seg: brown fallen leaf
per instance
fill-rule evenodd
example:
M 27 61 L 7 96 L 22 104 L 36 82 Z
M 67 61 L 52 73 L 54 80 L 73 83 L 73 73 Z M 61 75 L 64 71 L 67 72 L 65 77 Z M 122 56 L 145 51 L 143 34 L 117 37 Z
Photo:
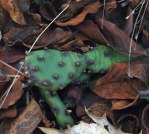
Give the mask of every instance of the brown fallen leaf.
M 129 55 L 129 51 L 131 39 L 128 35 L 114 24 L 106 20 L 102 21 L 102 19 L 98 19 L 98 21 L 96 18 L 95 22 L 100 30 L 106 38 L 107 39 L 109 43 L 108 45 L 109 45 L 114 49 L 127 55 Z M 140 48 L 135 41 L 132 40 L 131 55 L 132 56 L 136 56 L 147 55 L 146 51 Z M 101 28 L 102 26 L 103 28 L 103 29 Z
M 7 75 L 0 75 L 0 91 L 6 86 L 7 86 L 11 79 L 11 77 Z
M 86 36 L 88 38 L 92 40 L 93 42 L 98 43 L 108 44 L 108 41 L 106 39 L 99 30 L 95 23 L 92 22 L 94 21 L 88 20 L 90 21 L 85 21 L 78 25 L 74 27 L 76 29 L 82 34 Z
M 94 89 L 92 90 L 99 96 L 108 99 L 135 99 L 137 96 L 138 95 L 137 90 L 139 88 L 141 88 L 140 85 L 136 85 L 138 84 L 138 81 L 134 79 L 130 79 L 127 75 L 127 67 L 128 63 L 118 63 L 111 66 L 108 73 L 103 77 L 98 80 L 96 84 Z
M 79 11 L 88 4 L 92 2 L 94 0 L 82 0 L 78 2 L 76 1 L 70 1 L 69 4 L 69 10 L 74 13 L 78 13 L 78 11 Z
M 5 109 L 9 107 L 10 106 L 14 105 L 22 96 L 23 95 L 22 84 L 18 79 L 10 91 L 5 101 L 4 102 L 3 106 L 2 104 L 2 109 Z M 0 93 L 3 93 L 10 87 L 8 86 L 12 83 L 12 79 L 10 82 L 9 80 L 9 84 L 2 90 L 4 91 Z M 0 101 L 0 105 L 1 104 L 3 99 Z M 4 94 L 1 94 L 1 98 L 3 95 Z
M 0 110 L 0 120 L 11 118 L 17 117 L 16 116 L 17 114 L 17 110 L 15 104 L 14 106 L 10 106 L 8 109 L 4 109 Z
M 11 120 L 6 120 L 2 121 L 2 123 L 0 125 L 0 132 L 4 134 L 28 134 L 32 133 L 39 123 L 41 121 L 42 117 L 42 112 L 38 104 L 32 99 L 28 105 L 26 107 L 15 119 Z
M 115 110 L 119 110 L 131 107 L 131 106 L 135 106 L 135 105 L 139 104 L 140 99 L 139 96 L 139 95 L 133 100 L 111 100 L 112 102 L 112 108 L 110 109 Z
M 139 127 L 140 124 L 139 119 L 136 115 L 131 114 L 127 114 L 122 116 L 118 119 L 117 123 L 118 121 L 118 123 L 121 127 L 121 128 L 124 132 L 128 132 L 128 131 L 132 134 L 136 134 L 140 132 Z
M 0 79 L 0 96 L 1 100 L 0 101 L 0 105 L 3 104 L 2 107 L 4 109 L 8 108 L 9 106 L 13 105 L 21 98 L 23 93 L 21 80 L 25 78 L 23 77 L 26 77 L 26 75 L 23 75 L 25 74 L 21 72 L 9 65 L 4 62 L 0 60 L 0 68 L 1 72 Z M 8 91 L 9 88 L 17 73 L 18 71 L 18 78 L 17 76 L 16 81 L 12 88 L 11 88 L 9 93 L 5 101 L 4 100 L 4 104 L 2 103 L 7 91 Z
M 9 31 L 9 33 L 8 31 L 5 35 L 4 33 L 3 40 L 8 43 L 9 43 L 9 44 L 14 42 L 18 40 L 22 41 L 23 40 L 29 36 L 33 34 L 35 34 L 39 32 L 37 31 L 42 32 L 38 30 L 40 29 L 39 26 L 28 26 L 20 27 L 22 26 L 18 27 L 14 27 L 13 25 Z
M 142 118 L 142 122 L 143 126 L 144 127 L 146 132 L 144 133 L 147 134 L 149 133 L 149 103 L 143 110 Z
M 14 76 L 18 73 L 19 76 L 22 76 L 20 77 L 21 81 L 24 77 L 28 78 L 28 76 L 22 72 L 17 70 L 17 69 L 13 67 L 5 62 L 1 60 L 0 59 L 0 63 L 1 75 L 2 77 L 4 74 L 4 78 L 8 76 L 9 77 L 14 78 Z
M 39 26 L 30 26 L 26 27 L 20 27 L 18 28 L 12 27 L 8 33 L 4 34 L 3 39 L 9 43 L 9 45 L 13 46 L 14 45 L 24 45 L 26 47 L 30 48 L 37 37 L 41 32 L 42 32 L 43 28 L 39 28 Z M 52 47 L 54 43 L 59 43 L 61 40 L 61 43 L 66 41 L 66 40 L 72 36 L 72 33 L 69 31 L 64 30 L 61 28 L 56 28 L 53 30 L 46 30 L 43 34 L 39 39 L 33 49 L 36 49 L 45 47 L 49 45 Z
M 50 128 L 48 127 L 52 128 L 56 126 L 56 122 L 54 121 L 49 121 L 46 116 L 47 115 L 43 114 L 42 119 L 42 121 L 47 128 Z
M 47 1 L 44 2 L 44 3 L 40 5 L 39 10 L 40 14 L 46 19 L 50 21 L 51 21 L 55 18 L 53 17 L 56 17 L 58 14 L 54 6 L 51 2 Z
M 126 18 L 125 24 L 123 28 L 124 31 L 129 37 L 131 33 L 133 28 L 133 18 L 134 18 L 132 14 L 127 20 Z M 129 8 L 128 7 L 127 16 L 131 14 L 130 13 L 133 11 Z
M 24 51 L 23 51 L 20 49 L 16 47 L 9 47 L 9 46 L 5 44 L 0 50 L 0 60 L 1 60 L 7 63 L 13 63 L 24 58 L 25 58 L 26 55 L 25 55 Z
M 148 32 L 146 28 L 144 28 L 142 32 L 143 32 L 142 37 L 142 45 L 144 48 L 148 48 L 149 36 L 149 30 Z M 148 51 L 147 52 L 148 54 Z
M 105 8 L 106 12 L 107 11 L 109 10 L 117 7 L 116 0 L 110 0 L 110 2 L 106 3 Z
M 98 1 L 96 2 L 95 2 L 92 4 L 87 5 L 80 14 L 79 14 L 75 17 L 66 22 L 56 22 L 57 25 L 62 26 L 74 26 L 80 24 L 85 18 L 88 13 L 96 13 L 100 7 L 101 5 L 99 1 Z
M 111 110 L 111 103 L 108 101 L 99 101 L 101 102 L 97 102 L 93 104 L 92 105 L 89 109 L 90 114 L 91 114 L 97 117 L 102 117 L 105 113 L 108 114 Z
M 65 43 L 62 45 L 58 45 L 58 48 L 63 50 L 67 50 L 71 51 L 73 49 L 77 48 L 81 49 L 81 47 L 85 46 L 85 45 L 82 40 L 78 39 L 74 39 L 74 40 L 69 41 Z
M 104 128 L 106 126 L 108 131 L 109 131 L 110 134 L 132 134 L 130 133 L 126 133 L 121 130 L 121 127 L 117 128 L 116 128 L 110 124 L 110 123 L 107 119 L 107 117 L 106 112 L 104 115 L 100 116 L 96 116 L 90 113 L 89 110 L 91 108 L 87 109 L 85 107 L 85 110 L 87 114 L 93 121 L 99 125 L 103 126 Z
M 20 10 L 18 6 L 17 0 L 0 0 L 0 5 L 8 12 L 9 12 L 10 15 L 13 21 L 19 24 L 24 25 L 26 24 L 26 22 L 23 15 Z
M 133 78 L 134 77 L 138 78 L 146 84 L 149 85 L 149 79 L 148 75 L 149 69 L 149 58 L 147 57 L 143 57 L 145 58 L 141 58 L 135 61 L 130 64 L 130 71 L 128 75 L 129 75 L 129 77 Z

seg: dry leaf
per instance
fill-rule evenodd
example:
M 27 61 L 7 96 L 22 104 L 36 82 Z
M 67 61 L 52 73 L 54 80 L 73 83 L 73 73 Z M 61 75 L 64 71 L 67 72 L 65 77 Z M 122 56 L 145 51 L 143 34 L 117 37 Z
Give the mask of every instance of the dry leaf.
M 92 4 L 87 5 L 80 14 L 79 14 L 74 18 L 73 18 L 70 20 L 66 22 L 56 22 L 57 25 L 62 26 L 73 26 L 77 25 L 82 22 L 85 18 L 85 16 L 89 13 L 96 13 L 101 5 L 100 2 L 96 1 L 98 2 L 96 2 Z
M 41 120 L 42 118 L 42 112 L 38 104 L 32 99 L 25 109 L 14 119 L 12 120 L 4 120 L 0 125 L 0 132 L 3 134 L 29 134 L 33 132 L 33 131 L 37 126 Z
M 104 116 L 98 117 L 97 117 L 89 113 L 89 109 L 91 108 L 87 109 L 85 107 L 85 110 L 88 116 L 96 123 L 104 127 L 105 126 L 107 126 L 108 130 L 110 134 L 131 134 L 129 133 L 125 133 L 121 131 L 121 128 L 119 128 L 117 129 L 110 124 L 107 119 L 106 114 L 102 115 Z
M 19 9 L 18 5 L 18 1 L 16 0 L 0 0 L 0 5 L 8 12 L 9 12 L 10 15 L 14 22 L 19 23 L 17 24 L 25 25 L 26 23 L 26 22 L 23 15 Z
M 96 19 L 95 21 L 98 27 L 101 31 L 105 37 L 108 41 L 110 46 L 114 49 L 127 55 L 129 55 L 131 38 L 123 31 L 114 24 L 106 20 L 102 21 L 102 19 L 98 19 L 98 20 Z M 131 55 L 132 56 L 136 56 L 147 55 L 146 51 L 140 48 L 135 41 L 132 40 Z M 103 27 L 102 29 L 100 28 Z
M 127 67 L 128 63 L 119 63 L 112 65 L 109 70 L 109 71 L 104 77 L 100 78 L 96 84 L 94 89 L 92 90 L 99 96 L 108 99 L 134 99 L 138 96 L 137 89 L 143 88 L 137 83 L 139 82 L 135 79 L 130 79 L 127 75 Z

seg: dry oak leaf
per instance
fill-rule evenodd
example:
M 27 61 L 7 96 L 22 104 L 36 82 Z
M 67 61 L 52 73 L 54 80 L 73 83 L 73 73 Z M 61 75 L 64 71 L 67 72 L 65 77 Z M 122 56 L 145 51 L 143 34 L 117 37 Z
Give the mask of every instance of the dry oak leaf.
M 140 98 L 139 94 L 134 100 L 126 99 L 128 100 L 112 100 L 112 108 L 110 109 L 115 110 L 119 110 L 128 108 L 134 106 L 138 104 L 140 100 L 139 96 Z
M 128 63 L 124 62 L 126 63 L 118 63 L 111 66 L 108 73 L 103 77 L 98 80 L 96 84 L 94 89 L 92 90 L 99 96 L 108 99 L 134 99 L 136 98 L 138 94 L 137 89 L 140 88 L 140 85 L 136 85 L 138 84 L 138 80 L 137 82 L 136 79 L 130 79 L 127 75 L 127 67 Z
M 10 119 L 8 120 L 4 120 L 0 125 L 0 132 L 3 134 L 31 134 L 37 126 L 38 125 L 42 118 L 42 112 L 39 106 L 35 101 L 35 100 L 32 99 L 26 107 L 15 119 L 11 120 Z
M 76 29 L 82 34 L 86 37 L 90 39 L 94 42 L 100 44 L 98 43 L 108 44 L 108 42 L 104 36 L 102 34 L 95 23 L 94 24 L 92 20 L 87 20 L 89 21 L 85 21 L 78 25 L 74 27 Z
M 3 105 L 2 104 L 2 109 L 4 109 L 8 108 L 8 107 L 13 105 L 22 97 L 23 93 L 22 87 L 22 83 L 18 80 L 14 85 L 11 90 L 9 94 L 8 95 L 8 96 L 5 101 Z
M 109 21 L 106 20 L 102 21 L 102 19 L 98 19 L 98 21 L 96 18 L 95 22 L 102 33 L 106 38 L 106 40 L 110 43 L 107 45 L 109 45 L 114 49 L 127 55 L 129 55 L 130 47 L 131 38 L 122 30 L 119 28 L 114 24 Z M 144 49 L 140 48 L 136 42 L 132 40 L 131 49 L 131 56 L 135 56 L 134 57 L 138 56 L 147 55 L 147 53 Z M 102 29 L 100 28 L 103 27 Z
M 141 58 L 135 61 L 130 64 L 130 72 L 128 72 L 129 77 L 133 78 L 134 77 L 138 78 L 146 84 L 149 85 L 149 79 L 148 75 L 149 69 L 149 58 L 147 57 L 143 57 L 145 58 Z
M 88 13 L 96 13 L 100 7 L 101 5 L 99 1 L 96 2 L 92 4 L 87 5 L 79 15 L 78 15 L 74 18 L 73 18 L 70 20 L 66 22 L 56 22 L 57 25 L 62 26 L 74 26 L 80 24 L 85 18 Z
M 18 6 L 18 0 L 0 0 L 0 4 L 8 13 L 9 11 L 10 16 L 14 22 L 19 23 L 17 24 L 25 25 L 26 23 L 26 22 L 23 15 Z
M 4 109 L 0 110 L 0 120 L 10 118 L 14 118 L 17 114 L 17 109 L 15 105 L 12 106 L 7 109 Z

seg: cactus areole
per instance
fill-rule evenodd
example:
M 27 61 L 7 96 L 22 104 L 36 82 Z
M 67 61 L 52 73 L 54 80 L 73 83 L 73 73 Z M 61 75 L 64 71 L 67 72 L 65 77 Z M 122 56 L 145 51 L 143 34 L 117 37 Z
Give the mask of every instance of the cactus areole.
M 101 73 L 99 72 L 108 70 L 111 65 L 118 62 L 123 62 L 128 61 L 128 57 L 104 45 L 98 45 L 98 46 L 89 51 L 83 55 L 75 52 L 69 51 L 62 51 L 50 49 L 33 51 L 25 58 L 25 66 L 26 72 L 29 76 L 34 86 L 35 84 L 39 89 L 46 102 L 51 108 L 56 118 L 58 125 L 63 128 L 66 128 L 67 124 L 71 125 L 75 124 L 72 118 L 67 111 L 67 109 L 63 103 L 60 99 L 56 91 L 61 90 L 66 87 L 66 86 L 72 82 L 79 81 L 86 81 L 90 76 L 90 74 L 95 73 Z

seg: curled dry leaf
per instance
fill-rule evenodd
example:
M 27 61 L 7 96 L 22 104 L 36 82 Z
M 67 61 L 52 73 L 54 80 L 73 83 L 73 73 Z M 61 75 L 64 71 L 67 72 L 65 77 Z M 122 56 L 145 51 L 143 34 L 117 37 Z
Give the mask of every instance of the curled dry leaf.
M 145 129 L 146 133 L 144 134 L 148 134 L 149 132 L 149 103 L 143 110 L 142 118 L 142 122 L 143 126 Z
M 87 134 L 111 134 L 102 126 L 94 123 L 88 124 L 81 121 L 78 125 L 73 126 L 73 127 L 66 130 L 58 130 L 51 128 L 49 128 L 39 127 L 40 131 L 41 130 L 46 134 L 75 134 L 73 133 L 78 134 L 84 134 L 82 133 Z
M 38 125 L 42 118 L 42 112 L 38 104 L 32 99 L 25 109 L 14 119 L 10 121 L 11 120 L 6 120 L 1 123 L 0 126 L 0 132 L 4 134 L 13 134 L 11 133 L 18 134 L 29 134 L 33 132 L 33 131 L 37 126 Z
M 121 128 L 118 128 L 118 129 L 113 126 L 109 123 L 107 119 L 106 114 L 104 114 L 104 115 L 99 117 L 95 116 L 89 112 L 90 107 L 89 109 L 84 108 L 86 109 L 85 110 L 88 116 L 96 123 L 104 127 L 105 125 L 107 128 L 109 133 L 112 134 L 129 134 L 131 133 L 126 133 L 122 132 Z
M 4 104 L 2 106 L 3 109 L 5 109 L 9 107 L 10 106 L 14 105 L 22 96 L 23 95 L 22 84 L 18 79 L 10 91 L 5 101 L 4 100 Z M 3 90 L 5 89 L 5 91 L 7 91 L 9 87 L 8 84 Z M 9 83 L 9 86 L 12 82 L 11 80 Z M 3 99 L 0 101 L 0 105 L 1 104 Z M 4 94 L 1 94 L 1 98 L 3 95 Z
M 97 102 L 92 105 L 89 109 L 90 114 L 91 114 L 97 117 L 100 117 L 104 115 L 104 113 L 108 113 L 107 114 L 110 112 L 111 108 L 111 103 L 108 101 L 99 101 L 101 102 Z
M 24 39 L 33 34 L 37 33 L 39 32 L 37 31 L 42 32 L 40 31 L 39 30 L 39 26 L 27 26 L 25 27 L 11 27 L 11 29 L 5 34 L 4 34 L 3 38 L 5 42 L 10 43 L 12 43 L 18 40 L 22 41 Z
M 19 24 L 24 25 L 26 24 L 26 22 L 23 15 L 18 6 L 18 4 L 17 0 L 0 0 L 0 5 L 8 12 L 9 12 L 10 15 L 13 21 Z
M 19 45 L 23 44 L 26 47 L 30 48 L 35 40 L 36 40 L 37 36 L 42 32 L 43 28 L 39 28 L 39 26 L 27 26 L 29 27 L 24 27 L 14 28 L 16 27 L 11 28 L 11 30 L 3 36 L 3 39 L 9 43 L 9 45 Z M 72 33 L 70 31 L 66 31 L 60 28 L 57 28 L 53 30 L 46 30 L 43 34 L 39 39 L 34 47 L 34 49 L 42 48 L 48 46 L 48 45 L 52 45 L 51 48 L 55 42 L 56 43 L 57 43 L 61 41 L 61 43 L 66 41 L 67 39 L 71 37 Z
M 92 90 L 99 96 L 108 99 L 135 99 L 137 97 L 138 93 L 137 94 L 137 89 L 141 88 L 139 84 L 138 86 L 138 81 L 134 79 L 130 79 L 127 75 L 127 67 L 128 63 L 118 63 L 113 65 L 112 65 L 109 70 L 109 71 L 104 77 L 100 78 L 96 84 L 94 89 Z
M 117 7 L 116 0 L 110 0 L 110 2 L 106 3 L 105 8 L 106 12 L 107 11 L 109 10 Z
M 71 10 L 70 11 L 74 13 L 78 13 L 78 11 L 84 7 L 86 6 L 84 5 L 90 4 L 88 3 L 92 2 L 92 0 L 82 0 L 78 2 L 74 1 L 70 1 L 69 4 L 69 8 L 67 8 Z
M 129 55 L 131 39 L 128 35 L 114 24 L 106 20 L 102 21 L 102 19 L 98 19 L 98 20 L 96 19 L 95 21 L 98 27 L 103 34 L 105 36 L 109 43 L 108 45 L 109 45 L 114 49 L 127 55 Z M 136 56 L 147 55 L 146 51 L 140 48 L 135 41 L 132 40 L 131 49 L 131 56 Z M 103 29 L 100 28 L 103 27 Z
M 101 5 L 99 1 L 98 1 L 96 2 L 95 2 L 92 4 L 87 5 L 80 14 L 79 14 L 75 17 L 66 22 L 56 22 L 57 25 L 62 26 L 74 26 L 80 24 L 85 18 L 88 13 L 96 13 L 100 7 Z
M 5 46 L 1 48 L 0 51 L 0 60 L 1 60 L 7 63 L 13 63 L 24 58 L 25 58 L 25 53 L 21 50 L 20 49 L 15 47 L 16 48 L 12 47 L 7 46 L 9 45 L 3 45 Z
M 140 100 L 139 95 L 133 100 L 112 100 L 112 108 L 110 109 L 115 110 L 119 110 L 124 109 L 129 107 L 134 106 L 138 104 Z
M 8 109 L 4 109 L 0 110 L 0 120 L 5 119 L 12 118 L 16 117 L 17 113 L 17 110 L 15 104 L 14 106 L 10 106 Z
M 131 114 L 127 114 L 122 116 L 117 120 L 119 121 L 117 121 L 120 126 L 121 124 L 121 129 L 126 132 L 129 130 L 129 132 L 133 133 L 134 134 L 140 133 L 139 132 L 139 124 L 140 126 L 139 118 L 135 115 Z
M 147 57 L 143 58 L 141 58 L 135 61 L 130 64 L 130 70 L 129 68 L 130 71 L 128 75 L 129 75 L 129 77 L 133 78 L 134 77 L 138 78 L 146 84 L 149 85 L 149 79 L 148 75 L 149 69 L 149 58 Z

